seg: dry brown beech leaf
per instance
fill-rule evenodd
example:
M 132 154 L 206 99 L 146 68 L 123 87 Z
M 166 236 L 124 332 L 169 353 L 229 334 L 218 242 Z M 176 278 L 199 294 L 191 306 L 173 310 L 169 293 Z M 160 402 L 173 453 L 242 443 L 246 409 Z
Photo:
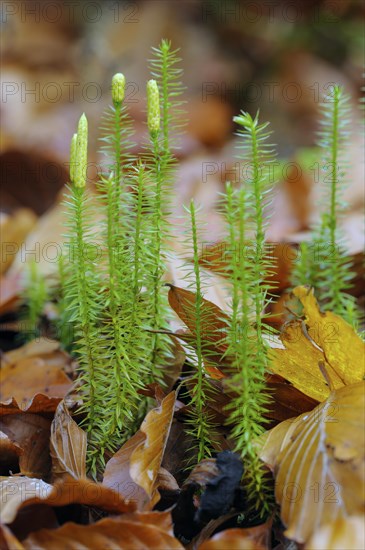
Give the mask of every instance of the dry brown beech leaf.
M 345 518 L 337 518 L 336 520 L 324 525 L 317 531 L 313 535 L 305 548 L 308 550 L 344 550 L 363 550 L 365 547 L 365 520 L 363 515 L 358 515 Z
M 276 499 L 281 507 L 281 518 L 287 528 L 285 535 L 289 538 L 304 544 L 321 525 L 364 512 L 364 488 L 365 433 L 364 425 L 365 411 L 365 383 L 361 382 L 332 391 L 328 399 L 319 405 L 312 411 L 285 423 L 289 428 L 290 437 L 280 424 L 269 432 L 267 441 L 259 455 L 267 459 L 275 474 L 275 489 Z M 275 458 L 274 454 L 279 451 L 281 446 L 281 451 Z M 269 448 L 270 438 L 273 449 Z
M 14 398 L 8 400 L 0 403 L 0 417 L 22 413 L 32 414 L 47 415 L 54 413 L 62 398 L 58 397 L 49 397 L 43 394 L 37 394 L 31 399 L 25 403 L 18 404 Z
M 47 478 L 49 474 L 51 465 L 49 450 L 49 442 L 51 421 L 39 415 L 31 414 L 20 414 L 5 416 L 0 419 L 0 427 L 8 436 L 12 441 L 20 446 L 23 451 L 19 458 L 19 467 L 20 473 L 28 477 Z
M 286 288 L 290 286 L 290 275 L 292 268 L 293 260 L 295 260 L 297 253 L 291 244 L 287 243 L 277 243 L 267 242 L 267 254 L 268 258 L 273 265 L 270 270 L 270 274 L 266 278 L 265 282 L 269 284 L 271 288 L 277 292 L 281 292 Z M 228 243 L 222 241 L 204 247 L 204 251 L 199 259 L 199 263 L 206 268 L 216 272 L 224 276 L 228 274 L 228 267 L 230 259 L 230 247 Z M 246 245 L 250 248 L 250 242 Z
M 144 442 L 145 438 L 144 434 L 139 431 L 130 438 L 113 456 L 107 463 L 105 468 L 103 480 L 103 485 L 111 489 L 119 494 L 123 498 L 134 503 L 139 510 L 143 509 L 144 504 L 149 500 L 146 491 L 141 487 L 131 478 L 130 471 L 130 459 L 132 454 L 137 447 Z
M 145 503 L 150 500 L 145 490 L 132 479 L 130 473 L 130 458 L 135 449 L 145 441 L 145 435 L 139 430 L 135 435 L 130 438 L 113 456 L 107 463 L 105 468 L 103 480 L 103 485 L 119 493 L 122 498 L 127 499 L 135 503 L 138 509 L 143 509 Z M 175 485 L 176 481 L 169 473 L 167 478 L 161 479 L 161 472 L 165 472 L 164 468 L 160 468 L 156 482 L 158 487 L 165 488 L 168 481 L 170 491 Z M 158 402 L 162 402 L 165 397 L 157 386 L 153 388 L 149 388 L 149 396 L 155 395 Z M 181 449 L 181 436 L 179 436 L 180 444 L 179 448 Z M 166 454 L 171 457 L 171 452 Z
M 44 356 L 48 356 L 52 354 L 56 351 L 60 349 L 60 343 L 56 341 L 41 337 L 40 339 L 33 340 L 14 350 L 7 352 L 4 356 L 4 362 L 9 365 L 15 364 L 22 359 L 31 357 Z
M 127 515 L 120 518 L 107 518 L 90 525 L 80 525 L 70 522 L 57 529 L 43 529 L 31 534 L 23 543 L 25 548 L 31 550 L 35 548 L 42 550 L 59 550 L 63 548 L 76 548 L 80 550 L 89 550 L 91 540 L 92 547 L 100 549 L 109 548 L 116 550 L 183 550 L 181 543 L 170 533 L 156 525 L 148 522 L 148 518 L 144 519 L 142 514 L 138 520 Z
M 171 492 L 174 491 L 179 491 L 179 486 L 174 476 L 164 468 L 160 467 L 158 474 L 157 481 L 157 487 L 162 490 Z
M 4 366 L 2 370 L 2 382 L 0 394 L 0 399 L 4 402 L 13 398 L 18 404 L 20 408 L 24 409 L 28 408 L 31 401 L 36 394 L 42 394 L 52 397 L 62 398 L 68 393 L 72 386 L 72 382 L 65 372 L 65 367 L 70 364 L 71 359 L 67 354 L 59 349 L 60 344 L 58 343 L 40 341 L 30 343 L 15 351 L 4 354 Z
M 19 456 L 23 453 L 23 448 L 7 436 L 9 435 L 0 430 L 0 466 L 2 470 L 9 469 L 9 471 L 13 468 L 15 468 L 18 463 Z
M 141 487 L 142 487 L 148 496 L 149 502 L 145 504 L 152 509 L 154 505 L 160 498 L 158 491 L 158 476 L 164 453 L 173 417 L 176 398 L 176 394 L 173 390 L 162 401 L 160 406 L 151 410 L 146 416 L 140 427 L 140 432 L 144 435 L 144 439 L 139 443 L 131 455 L 130 460 L 130 477 Z
M 75 478 L 81 478 L 86 477 L 86 459 L 87 437 L 86 432 L 83 431 L 72 418 L 68 410 L 64 401 L 61 401 L 58 406 L 51 427 L 50 452 L 52 460 L 52 475 L 54 480 L 70 475 Z
M 224 375 L 224 371 L 229 360 L 225 355 L 227 348 L 222 342 L 228 326 L 229 316 L 215 304 L 209 300 L 203 299 L 202 310 L 203 327 L 202 328 L 206 340 L 204 350 L 206 365 L 207 369 L 214 378 L 222 378 Z M 191 333 L 175 333 L 177 337 L 193 345 L 196 338 L 195 304 L 196 296 L 194 292 L 169 284 L 168 300 L 171 307 L 188 328 Z
M 5 503 L 0 511 L 0 518 L 2 522 L 8 524 L 13 522 L 20 510 L 29 506 L 40 505 L 46 505 L 50 507 L 57 507 L 66 506 L 73 503 L 81 504 L 101 509 L 112 514 L 135 512 L 135 506 L 132 502 L 128 502 L 120 497 L 117 493 L 99 483 L 95 483 L 90 480 L 84 479 L 76 480 L 72 478 L 64 479 L 54 484 L 53 486 L 40 479 L 25 477 L 12 476 L 4 479 L 0 482 L 0 490 L 1 502 Z

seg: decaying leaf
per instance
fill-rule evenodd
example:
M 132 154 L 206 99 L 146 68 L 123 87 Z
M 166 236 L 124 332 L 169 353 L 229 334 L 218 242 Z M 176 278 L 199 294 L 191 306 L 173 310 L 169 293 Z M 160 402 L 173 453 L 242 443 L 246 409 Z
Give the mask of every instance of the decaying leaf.
M 158 491 L 160 469 L 172 421 L 176 398 L 175 391 L 163 398 L 159 407 L 150 411 L 143 422 L 139 431 L 123 445 L 107 463 L 104 474 L 103 485 L 114 490 L 124 498 L 134 502 L 138 509 L 151 508 L 160 499 Z
M 43 529 L 32 534 L 24 541 L 24 548 L 29 549 L 59 550 L 61 548 L 90 548 L 90 541 L 93 548 L 112 548 L 116 550 L 160 550 L 164 549 L 175 550 L 183 550 L 183 545 L 169 532 L 152 523 L 150 515 L 144 519 L 142 514 L 138 517 L 128 515 L 117 518 L 107 518 L 90 525 L 80 525 L 73 523 L 67 523 L 58 529 Z
M 27 343 L 20 347 L 8 352 L 4 356 L 4 362 L 8 365 L 12 365 L 18 363 L 20 360 L 32 357 L 42 356 L 47 358 L 51 357 L 54 352 L 60 350 L 60 343 L 56 341 L 41 337 L 41 338 L 31 341 Z
M 31 414 L 18 414 L 5 416 L 0 419 L 0 426 L 10 439 L 22 449 L 22 453 L 19 457 L 19 469 L 20 473 L 26 476 L 37 478 L 47 478 L 49 474 L 51 465 L 49 450 L 49 442 L 51 421 L 39 415 Z
M 281 376 L 293 384 L 293 386 L 311 398 L 321 402 L 329 396 L 331 389 L 339 389 L 345 385 L 355 383 L 363 380 L 365 372 L 364 358 L 365 350 L 365 345 L 352 327 L 341 318 L 331 312 L 321 313 L 312 291 L 304 287 L 297 287 L 293 292 L 303 304 L 306 317 L 305 321 L 293 321 L 286 326 L 280 337 L 286 349 L 270 349 L 270 355 L 271 359 L 270 370 L 274 373 Z M 326 375 L 321 371 L 320 364 L 324 368 Z M 327 377 L 333 388 L 329 388 Z
M 35 505 L 51 507 L 59 507 L 66 506 L 73 503 L 89 506 L 100 509 L 113 514 L 135 512 L 135 506 L 132 502 L 128 502 L 120 497 L 117 493 L 99 483 L 95 483 L 87 479 L 77 480 L 70 478 L 55 483 L 53 486 L 40 479 L 13 476 L 7 478 L 0 482 L 0 490 L 1 502 L 5 503 L 0 512 L 0 519 L 2 523 L 9 524 L 13 522 L 20 510 Z
M 26 503 L 27 500 L 31 500 L 35 498 L 41 500 L 46 499 L 52 490 L 52 486 L 40 479 L 25 477 L 10 476 L 0 482 L 0 491 L 2 506 L 0 510 L 0 517 L 1 523 L 8 524 L 13 522 L 18 512 L 19 508 Z
M 18 458 L 23 452 L 23 448 L 7 436 L 9 435 L 0 430 L 0 467 L 3 472 L 12 469 L 18 462 Z
M 141 431 L 137 431 L 137 433 L 128 440 L 113 456 L 107 463 L 105 468 L 103 480 L 103 485 L 115 491 L 123 498 L 134 503 L 139 510 L 143 509 L 144 505 L 149 499 L 145 490 L 141 487 L 131 478 L 130 471 L 130 462 L 131 456 L 135 449 L 145 441 L 145 436 Z
M 29 407 L 31 401 L 36 394 L 43 394 L 50 397 L 62 398 L 68 393 L 72 386 L 72 382 L 65 372 L 65 368 L 70 362 L 70 357 L 64 352 L 60 350 L 60 344 L 53 342 L 45 343 L 42 339 L 38 342 L 33 342 L 14 351 L 4 354 L 4 366 L 2 370 L 2 382 L 0 394 L 0 398 L 3 402 L 13 398 L 21 409 L 25 409 Z
M 350 325 L 343 319 L 337 315 L 331 312 L 322 313 L 314 296 L 313 292 L 304 287 L 298 287 L 293 290 L 294 295 L 299 298 L 303 306 L 306 317 L 306 323 L 308 326 L 308 332 L 311 338 L 322 348 L 325 357 L 328 362 L 336 372 L 345 385 L 352 384 L 364 379 L 365 373 L 365 364 L 364 360 L 365 348 L 365 344 Z
M 37 393 L 35 396 L 24 404 L 20 403 L 20 404 L 13 398 L 0 403 L 0 417 L 3 416 L 21 413 L 34 414 L 45 414 L 54 413 L 58 405 L 62 399 L 61 397 L 49 397 L 46 395 Z
M 225 355 L 227 348 L 222 341 L 226 333 L 229 319 L 228 315 L 215 304 L 203 298 L 201 312 L 202 332 L 204 336 L 204 344 L 202 352 L 205 360 L 207 369 L 214 378 L 222 378 L 224 375 L 225 365 L 231 361 Z M 196 339 L 196 331 L 195 304 L 196 296 L 194 292 L 171 285 L 169 285 L 170 289 L 168 294 L 169 304 L 178 316 L 185 324 L 191 333 L 185 333 L 175 335 L 193 346 Z
M 330 390 L 318 365 L 323 362 L 335 388 L 343 387 L 343 383 L 326 360 L 322 350 L 318 349 L 305 333 L 306 330 L 301 321 L 294 321 L 286 326 L 280 337 L 286 349 L 281 349 L 275 348 L 270 350 L 270 371 L 289 381 L 297 389 L 318 402 L 325 400 L 329 396 Z
M 269 434 L 261 456 L 269 462 L 276 474 L 276 498 L 281 507 L 281 519 L 287 527 L 286 536 L 298 542 L 306 542 L 314 532 L 327 523 L 351 516 L 363 513 L 365 489 L 364 485 L 365 435 L 364 424 L 365 402 L 365 383 L 361 382 L 344 387 L 332 392 L 327 400 L 319 405 L 311 412 L 291 421 L 295 428 L 290 426 L 289 439 L 282 425 L 276 426 Z M 274 453 L 278 451 L 282 449 L 275 459 Z M 273 449 L 269 448 L 270 438 Z M 291 425 L 288 420 L 285 425 Z
M 160 467 L 158 474 L 157 481 L 157 485 L 158 489 L 170 492 L 174 492 L 179 491 L 179 485 L 178 485 L 176 480 L 173 475 L 164 468 Z
M 52 460 L 52 474 L 54 480 L 67 476 L 71 476 L 75 478 L 81 478 L 86 477 L 86 457 L 87 437 L 86 433 L 80 428 L 72 418 L 63 400 L 58 405 L 51 427 L 50 451 Z
M 279 292 L 290 286 L 290 276 L 294 259 L 296 258 L 296 253 L 292 246 L 288 243 L 273 243 L 267 242 L 267 256 L 271 263 L 273 264 L 265 281 L 274 291 Z M 218 273 L 223 276 L 227 274 L 231 253 L 228 244 L 223 241 L 204 247 L 204 251 L 199 260 L 199 263 L 206 268 Z M 252 243 L 247 243 L 248 248 L 253 250 Z
M 319 530 L 315 532 L 306 546 L 306 549 L 311 550 L 344 550 L 363 550 L 365 547 L 365 522 L 363 516 L 358 515 L 345 518 L 339 518 L 329 523 L 322 526 Z
M 195 304 L 196 297 L 195 293 L 185 289 L 177 287 L 173 285 L 169 285 L 169 290 L 168 297 L 170 305 L 176 313 L 189 329 L 192 334 L 196 335 Z M 218 346 L 227 328 L 228 316 L 220 308 L 210 301 L 203 299 L 202 308 L 202 318 L 205 324 L 202 330 L 207 339 Z
M 176 397 L 176 392 L 171 392 L 162 401 L 160 407 L 153 409 L 148 413 L 141 426 L 140 431 L 144 436 L 144 440 L 139 443 L 133 452 L 130 459 L 130 473 L 131 477 L 138 485 L 144 489 L 150 500 L 149 507 L 151 508 L 160 498 L 157 487 L 157 480 L 165 449 L 173 417 Z

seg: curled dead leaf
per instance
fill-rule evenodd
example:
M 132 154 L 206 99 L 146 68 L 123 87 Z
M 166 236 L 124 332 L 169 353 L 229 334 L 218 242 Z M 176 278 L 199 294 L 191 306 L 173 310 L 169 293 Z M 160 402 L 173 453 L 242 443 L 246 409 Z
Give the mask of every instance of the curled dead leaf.
M 175 392 L 172 392 L 162 399 L 160 406 L 150 411 L 141 425 L 141 429 L 124 444 L 106 464 L 103 481 L 103 485 L 112 489 L 120 494 L 122 498 L 127 498 L 135 503 L 138 509 L 151 508 L 159 499 L 158 489 L 160 468 L 169 434 L 175 406 L 176 396 Z
M 49 397 L 43 394 L 37 394 L 24 404 L 23 403 L 19 404 L 14 398 L 8 400 L 0 403 L 0 417 L 10 415 L 21 413 L 47 415 L 55 412 L 56 409 L 62 398 L 58 397 Z
M 160 496 L 157 489 L 158 482 L 157 482 L 159 470 L 161 465 L 174 413 L 174 409 L 176 397 L 176 393 L 171 391 L 162 401 L 159 407 L 151 410 L 146 416 L 141 426 L 140 431 L 144 436 L 143 441 L 137 445 L 130 458 L 130 476 L 139 486 L 143 488 L 150 500 L 149 505 L 152 508 L 155 503 L 159 500 Z
M 138 446 L 144 442 L 145 436 L 139 430 L 135 435 L 130 438 L 113 456 L 107 463 L 105 468 L 103 480 L 103 485 L 117 492 L 121 497 L 135 503 L 136 507 L 141 510 L 146 502 L 148 502 L 148 496 L 144 489 L 137 484 L 131 477 L 130 472 L 130 463 L 131 455 Z
M 71 478 L 65 479 L 52 485 L 46 483 L 42 480 L 33 478 L 12 476 L 0 482 L 0 490 L 1 502 L 5 504 L 0 511 L 0 518 L 3 523 L 8 524 L 12 523 L 15 519 L 20 510 L 30 506 L 39 505 L 45 505 L 49 507 L 59 507 L 66 506 L 73 503 L 77 504 L 81 504 L 101 509 L 113 514 L 134 512 L 135 508 L 134 504 L 123 499 L 114 491 L 98 483 L 85 479 L 76 480 Z
M 163 549 L 176 550 L 183 550 L 183 546 L 172 534 L 149 522 L 140 515 L 138 520 L 127 515 L 120 518 L 107 518 L 90 525 L 80 525 L 73 523 L 67 523 L 58 529 L 43 529 L 32 534 L 24 541 L 24 548 L 29 549 L 59 550 L 61 548 L 90 548 L 90 540 L 95 548 L 112 548 L 116 550 L 159 550 Z
M 0 419 L 0 428 L 7 434 L 10 439 L 22 449 L 22 453 L 19 457 L 19 469 L 20 473 L 26 476 L 38 478 L 48 478 L 51 465 L 49 451 L 49 442 L 51 421 L 39 415 L 31 414 L 18 414 L 5 416 Z
M 80 428 L 72 418 L 68 410 L 64 401 L 61 401 L 58 406 L 51 427 L 50 451 L 52 460 L 52 474 L 54 480 L 67 476 L 71 476 L 75 478 L 81 478 L 86 477 L 86 457 L 87 437 L 86 433 Z
M 275 493 L 277 501 L 281 507 L 281 519 L 287 527 L 286 536 L 298 542 L 306 542 L 321 526 L 339 519 L 363 513 L 364 505 L 365 483 L 364 475 L 365 445 L 364 415 L 365 411 L 365 383 L 361 382 L 332 391 L 328 399 L 310 412 L 290 421 L 285 421 L 285 427 L 289 426 L 289 432 L 280 424 L 270 432 L 260 455 L 263 460 L 267 460 L 276 473 Z M 274 456 L 281 449 L 280 454 Z
M 0 430 L 0 466 L 3 471 L 7 469 L 10 470 L 14 468 L 18 463 L 19 456 L 23 453 L 23 448 L 7 436 L 9 435 Z

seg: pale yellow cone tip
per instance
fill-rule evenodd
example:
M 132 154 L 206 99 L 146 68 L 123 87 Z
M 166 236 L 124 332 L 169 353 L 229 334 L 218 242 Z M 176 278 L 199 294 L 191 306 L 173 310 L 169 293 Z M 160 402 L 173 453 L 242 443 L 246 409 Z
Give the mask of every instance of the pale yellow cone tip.
M 124 99 L 125 93 L 125 76 L 121 73 L 117 73 L 113 76 L 112 81 L 112 89 L 111 87 L 112 100 L 115 107 L 120 106 L 122 103 Z
M 77 138 L 76 143 L 76 160 L 74 178 L 74 182 L 75 186 L 81 188 L 85 187 L 86 183 L 87 169 L 87 157 L 88 135 L 88 121 L 84 113 L 80 118 L 78 126 Z
M 77 154 L 77 135 L 75 132 L 72 137 L 70 145 L 70 182 L 74 184 L 75 182 L 75 170 Z
M 149 80 L 147 83 L 147 120 L 149 132 L 153 136 L 157 135 L 160 129 L 160 112 L 159 91 L 157 83 L 155 80 Z

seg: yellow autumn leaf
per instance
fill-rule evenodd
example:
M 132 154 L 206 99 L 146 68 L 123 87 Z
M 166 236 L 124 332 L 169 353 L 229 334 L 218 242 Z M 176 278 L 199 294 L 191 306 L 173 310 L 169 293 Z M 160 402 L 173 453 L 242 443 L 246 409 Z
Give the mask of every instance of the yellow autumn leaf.
M 340 518 L 325 525 L 315 532 L 306 546 L 306 550 L 344 550 L 363 550 L 365 547 L 365 518 L 359 515 L 346 518 Z
M 300 300 L 303 306 L 309 335 L 323 351 L 325 358 L 343 381 L 344 385 L 353 384 L 365 378 L 365 344 L 350 325 L 343 319 L 337 315 L 331 312 L 321 312 L 312 290 L 302 286 L 298 286 L 293 291 L 294 295 Z
M 296 388 L 310 397 L 320 402 L 329 397 L 331 389 L 338 389 L 348 384 L 352 384 L 363 380 L 365 369 L 364 365 L 365 345 L 351 326 L 338 316 L 330 312 L 322 313 L 312 292 L 305 287 L 296 287 L 293 292 L 303 304 L 305 316 L 305 321 L 295 320 L 287 325 L 280 337 L 286 349 L 274 348 L 270 350 L 271 365 L 270 370 L 286 379 Z M 332 384 L 330 389 L 323 371 Z
M 281 424 L 274 428 L 264 436 L 264 443 L 259 453 L 261 458 L 273 468 L 276 481 L 275 486 L 276 501 L 281 505 L 281 518 L 287 529 L 285 536 L 303 544 L 324 524 L 364 513 L 365 477 L 364 469 L 365 447 L 364 414 L 365 410 L 365 385 L 363 381 L 331 392 L 330 397 L 310 412 L 285 422 L 287 429 Z

